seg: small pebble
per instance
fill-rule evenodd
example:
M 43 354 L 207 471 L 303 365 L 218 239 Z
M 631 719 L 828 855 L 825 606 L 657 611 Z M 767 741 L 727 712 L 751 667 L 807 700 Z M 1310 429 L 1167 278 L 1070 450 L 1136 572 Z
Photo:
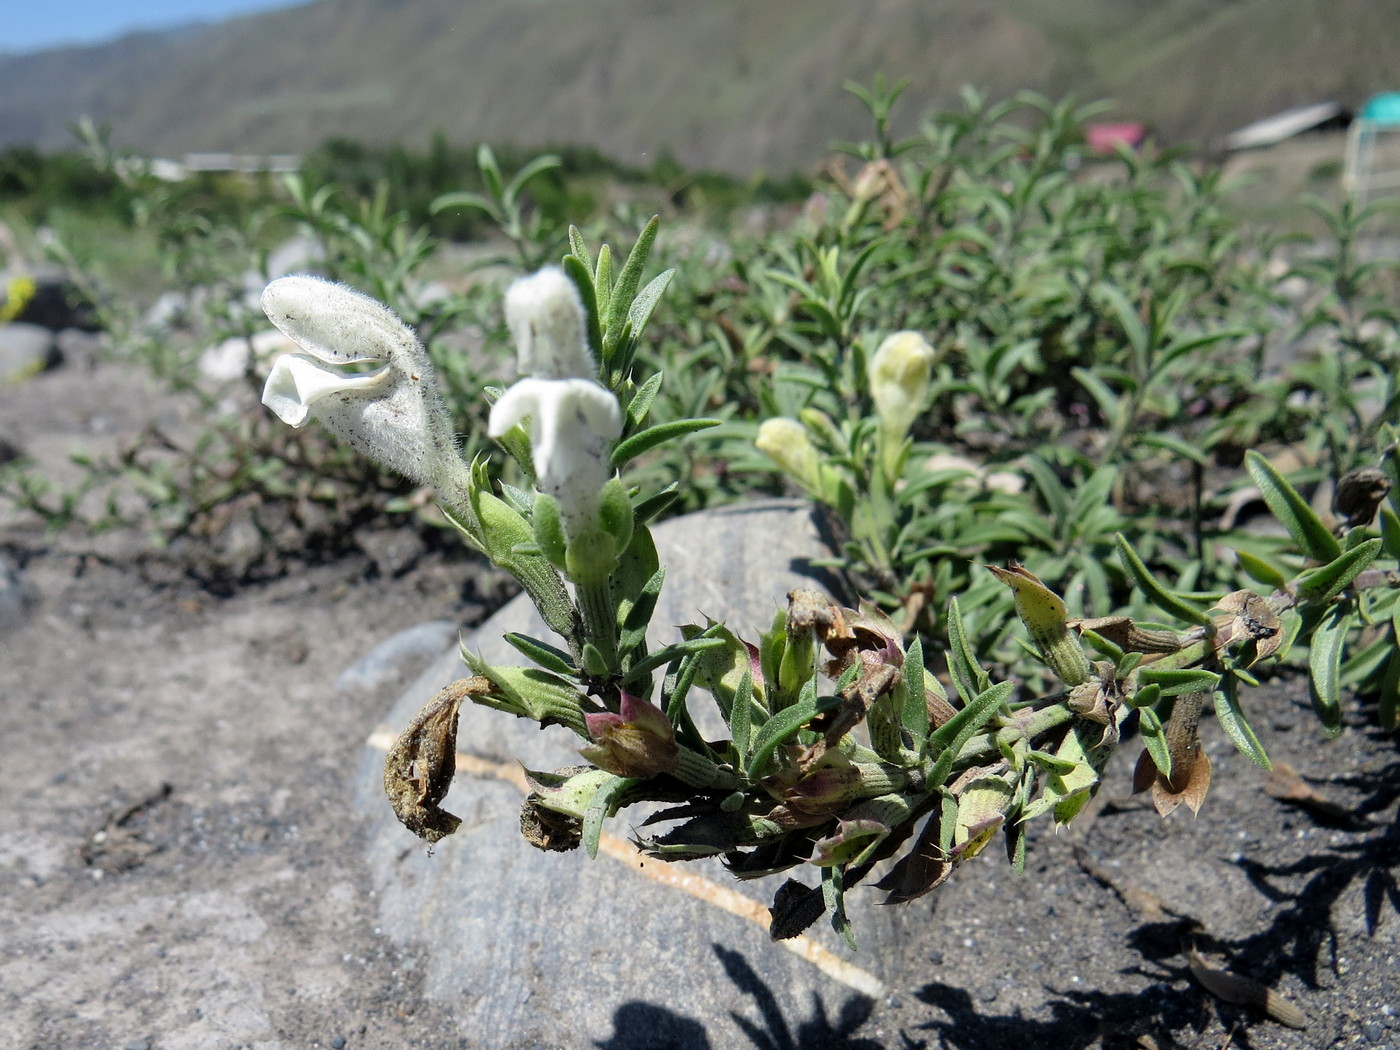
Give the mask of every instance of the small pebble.
M 346 1045 L 346 1041 L 343 1037 L 337 1036 L 330 1041 L 330 1047 L 334 1050 L 343 1050 Z
M 1380 1043 L 1385 1037 L 1385 1030 L 1380 1024 L 1372 1022 L 1361 1025 L 1361 1033 L 1368 1042 L 1375 1043 Z
M 930 964 L 937 966 L 938 965 L 942 965 L 944 961 L 943 953 L 937 950 L 932 950 L 928 952 L 927 958 Z

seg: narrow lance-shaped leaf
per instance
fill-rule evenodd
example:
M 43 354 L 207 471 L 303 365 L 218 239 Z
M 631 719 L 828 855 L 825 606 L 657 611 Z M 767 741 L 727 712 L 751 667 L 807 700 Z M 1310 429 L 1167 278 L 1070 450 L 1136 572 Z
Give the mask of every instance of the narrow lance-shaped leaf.
M 611 815 L 616 799 L 628 788 L 638 782 L 634 779 L 615 776 L 598 788 L 584 816 L 582 826 L 582 843 L 590 859 L 596 859 L 604 821 Z
M 1002 682 L 990 687 L 973 699 L 951 719 L 930 736 L 930 751 L 938 756 L 927 782 L 932 786 L 940 785 L 947 779 L 958 753 L 971 737 L 991 719 L 1010 696 L 1014 688 L 1014 682 Z
M 985 689 L 988 681 L 987 674 L 977 663 L 968 641 L 957 597 L 950 601 L 948 620 L 948 633 L 950 649 L 949 665 L 961 696 L 965 703 Z
M 1340 683 L 1341 658 L 1346 637 L 1353 624 L 1353 619 L 1343 607 L 1331 611 L 1312 633 L 1309 645 L 1309 668 L 1313 706 L 1329 737 L 1334 738 L 1341 732 Z
M 1210 627 L 1213 623 L 1213 619 L 1204 607 L 1170 592 L 1157 581 L 1121 533 L 1117 533 L 1115 539 L 1122 564 L 1139 588 L 1159 608 L 1173 616 L 1201 626 Z
M 638 337 L 642 334 L 662 296 L 676 273 L 674 269 L 668 269 L 651 280 L 636 296 L 628 312 L 628 319 L 633 337 Z
M 752 753 L 747 763 L 746 772 L 750 779 L 756 779 L 762 775 L 777 748 L 790 739 L 805 725 L 818 715 L 841 706 L 840 695 L 817 696 L 816 678 L 812 678 L 805 684 L 797 701 L 776 713 L 766 720 L 754 739 Z
M 1323 563 L 1332 563 L 1342 554 L 1341 546 L 1327 527 L 1293 486 L 1258 452 L 1251 450 L 1246 453 L 1246 466 L 1272 512 L 1287 529 L 1304 553 L 1314 560 Z
M 905 654 L 903 670 L 907 694 L 901 721 L 916 742 L 923 741 L 928 732 L 930 722 L 924 684 L 926 671 L 923 659 L 922 639 L 916 636 Z
M 653 216 L 640 233 L 611 291 L 604 327 L 604 360 L 610 364 L 612 355 L 621 337 L 623 327 L 640 283 L 641 276 L 659 225 L 659 216 Z
M 683 419 L 660 424 L 639 432 L 618 443 L 612 454 L 612 463 L 615 468 L 619 468 L 643 453 L 668 441 L 719 425 L 723 420 L 709 418 Z
M 1239 751 L 1264 770 L 1272 770 L 1272 764 L 1256 734 L 1245 718 L 1238 700 L 1238 679 L 1228 674 L 1222 677 L 1220 688 L 1215 691 L 1214 696 L 1217 719 Z
M 1319 603 L 1329 601 L 1346 587 L 1375 559 L 1382 547 L 1382 540 L 1378 537 L 1364 542 L 1327 564 L 1310 571 L 1299 579 L 1296 586 L 1297 595 L 1302 601 Z

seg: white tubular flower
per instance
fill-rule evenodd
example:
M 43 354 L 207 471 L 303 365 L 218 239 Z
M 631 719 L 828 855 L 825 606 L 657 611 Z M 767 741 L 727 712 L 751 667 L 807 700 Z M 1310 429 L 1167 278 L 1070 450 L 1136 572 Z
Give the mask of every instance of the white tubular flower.
M 583 305 L 575 285 L 560 268 L 551 266 L 514 282 L 508 290 L 505 299 L 506 320 L 517 347 L 519 374 L 547 379 L 559 379 L 596 376 L 596 367 L 585 339 Z
M 419 483 L 434 485 L 441 492 L 458 482 L 463 470 L 450 420 L 441 400 L 428 354 L 413 334 L 386 306 L 350 288 L 310 276 L 290 276 L 271 282 L 262 294 L 262 307 L 272 322 L 305 351 L 277 358 L 263 389 L 262 402 L 287 424 L 301 428 L 313 417 L 357 451 Z M 346 372 L 345 366 L 383 361 L 381 367 L 369 372 Z
M 600 490 L 612 476 L 609 446 L 622 432 L 622 414 L 616 396 L 590 378 L 531 378 L 519 379 L 491 409 L 487 433 L 497 438 L 527 418 L 531 419 L 531 449 L 538 488 L 558 501 L 565 526 L 572 534 L 596 523 Z

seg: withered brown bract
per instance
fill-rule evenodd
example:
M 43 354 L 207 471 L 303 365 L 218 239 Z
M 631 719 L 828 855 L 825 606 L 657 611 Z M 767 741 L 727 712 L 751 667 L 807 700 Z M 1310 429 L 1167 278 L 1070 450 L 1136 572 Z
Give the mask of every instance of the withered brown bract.
M 484 676 L 458 680 L 441 690 L 418 712 L 387 755 L 384 776 L 385 792 L 399 820 L 411 831 L 429 843 L 434 843 L 455 831 L 461 820 L 438 805 L 450 787 L 456 768 L 455 754 L 458 714 L 462 702 L 470 696 L 488 693 L 492 684 Z

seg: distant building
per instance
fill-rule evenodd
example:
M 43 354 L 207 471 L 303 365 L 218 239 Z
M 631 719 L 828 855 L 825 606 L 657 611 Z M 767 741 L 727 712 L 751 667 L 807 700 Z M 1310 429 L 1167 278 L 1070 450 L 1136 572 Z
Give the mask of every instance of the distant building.
M 300 169 L 301 157 L 289 154 L 277 154 L 265 156 L 210 152 L 185 154 L 181 162 L 187 173 L 208 172 L 245 173 L 250 174 L 263 172 L 276 173 L 296 172 Z

